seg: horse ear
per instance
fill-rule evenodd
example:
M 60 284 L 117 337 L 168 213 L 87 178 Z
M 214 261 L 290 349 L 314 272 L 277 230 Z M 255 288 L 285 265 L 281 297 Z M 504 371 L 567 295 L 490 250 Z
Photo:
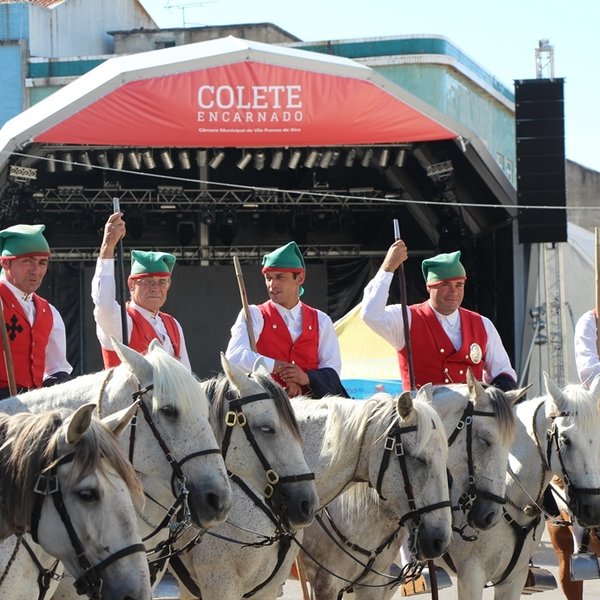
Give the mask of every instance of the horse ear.
M 102 423 L 109 429 L 110 429 L 115 436 L 119 436 L 126 428 L 135 414 L 140 402 L 139 400 L 130 405 L 126 408 L 116 412 L 102 419 Z
M 432 404 L 433 402 L 433 385 L 429 382 L 425 384 L 417 391 L 417 396 L 419 396 L 419 394 L 424 395 L 424 400 Z
M 68 445 L 76 444 L 86 432 L 90 425 L 92 420 L 92 414 L 96 407 L 96 404 L 92 403 L 87 403 L 76 410 L 64 426 L 64 432 L 66 441 Z
M 400 416 L 404 419 L 410 414 L 413 409 L 413 403 L 410 391 L 403 391 L 398 398 L 397 403 L 397 409 Z
M 543 375 L 547 394 L 552 397 L 553 400 L 559 409 L 560 407 L 558 406 L 563 396 L 562 391 L 558 385 L 549 377 L 548 373 L 544 371 Z
M 111 336 L 113 348 L 121 361 L 138 380 L 140 384 L 150 383 L 153 379 L 153 369 L 151 364 L 138 352 L 118 342 L 115 338 Z
M 508 398 L 512 405 L 514 405 L 522 398 L 526 395 L 528 391 L 532 386 L 534 384 L 530 384 L 525 387 L 511 390 L 504 392 L 507 398 Z
M 231 385 L 235 387 L 241 395 L 248 393 L 252 393 L 255 389 L 252 385 L 252 381 L 248 376 L 248 372 L 228 360 L 224 353 L 221 351 L 221 363 L 223 370 L 227 377 Z
M 256 360 L 253 366 L 252 371 L 254 373 L 258 373 L 263 375 L 270 376 L 269 370 L 268 370 L 264 356 L 259 356 Z
M 592 397 L 596 399 L 600 399 L 600 374 L 599 374 L 594 377 L 590 386 L 590 392 Z
M 467 376 L 466 378 L 470 397 L 474 404 L 477 404 L 479 398 L 485 395 L 485 390 L 482 385 L 473 374 L 469 366 L 467 369 Z

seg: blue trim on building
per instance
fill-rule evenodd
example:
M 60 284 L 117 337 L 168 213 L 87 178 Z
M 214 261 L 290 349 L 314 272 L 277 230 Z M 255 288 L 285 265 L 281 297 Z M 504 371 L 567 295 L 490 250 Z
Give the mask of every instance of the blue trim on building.
M 78 77 L 86 73 L 104 62 L 107 59 L 82 59 L 80 60 L 69 60 L 63 61 L 59 60 L 55 60 L 40 62 L 28 62 L 28 78 L 35 78 L 66 77 Z

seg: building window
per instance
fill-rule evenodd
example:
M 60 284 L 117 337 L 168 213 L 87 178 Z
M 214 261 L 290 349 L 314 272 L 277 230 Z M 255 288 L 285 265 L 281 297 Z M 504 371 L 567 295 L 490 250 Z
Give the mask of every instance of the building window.
M 503 171 L 504 171 L 505 160 L 503 154 L 499 152 L 497 152 L 496 157 L 497 164 L 498 164 Z
M 505 164 L 505 173 L 509 181 L 513 182 L 513 161 L 509 159 L 506 159 Z
M 155 41 L 154 43 L 155 49 L 162 49 L 166 48 L 173 47 L 177 44 L 174 40 L 166 40 L 164 41 Z

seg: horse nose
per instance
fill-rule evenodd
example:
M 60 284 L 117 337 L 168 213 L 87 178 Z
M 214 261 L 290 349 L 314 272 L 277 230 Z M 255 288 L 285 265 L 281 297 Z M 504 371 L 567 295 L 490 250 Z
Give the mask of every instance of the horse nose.
M 196 525 L 202 528 L 210 527 L 222 522 L 226 519 L 232 504 L 232 497 L 230 488 L 212 487 L 208 487 L 201 491 L 198 490 L 196 486 L 190 484 L 188 501 L 192 519 Z

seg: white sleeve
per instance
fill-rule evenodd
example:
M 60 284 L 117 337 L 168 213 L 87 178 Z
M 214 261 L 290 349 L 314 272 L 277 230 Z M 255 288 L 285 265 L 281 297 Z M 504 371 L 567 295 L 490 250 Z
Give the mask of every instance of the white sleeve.
M 73 369 L 66 357 L 66 333 L 64 321 L 56 308 L 52 305 L 50 305 L 53 320 L 53 324 L 46 349 L 45 356 L 45 360 L 44 379 L 53 374 L 59 372 L 71 373 Z
M 179 331 L 180 339 L 180 362 L 185 366 L 191 371 L 191 366 L 184 335 L 183 330 L 179 322 L 175 319 L 176 325 Z
M 506 374 L 513 378 L 516 383 L 518 381 L 516 373 L 512 366 L 508 355 L 502 343 L 499 333 L 489 318 L 481 316 L 483 321 L 487 336 L 487 347 L 485 353 L 485 359 L 483 379 L 485 383 L 491 383 L 499 374 Z
M 319 368 L 333 368 L 339 376 L 341 373 L 341 356 L 339 346 L 339 342 L 331 318 L 323 312 L 318 310 L 319 333 L 318 354 Z
M 96 333 L 102 347 L 112 350 L 111 335 L 122 343 L 121 308 L 116 299 L 116 293 L 114 263 L 114 259 L 102 259 L 98 258 L 91 286 L 91 294 L 94 305 L 93 313 L 96 324 Z M 127 322 L 128 332 L 131 332 L 131 317 L 127 314 Z
M 580 381 L 584 384 L 589 386 L 593 380 L 600 372 L 600 359 L 598 354 L 597 341 L 597 331 L 596 318 L 593 311 L 587 311 L 578 320 L 575 327 L 574 338 L 575 357 L 576 365 Z
M 361 308 L 361 317 L 364 323 L 376 333 L 385 339 L 395 350 L 400 350 L 405 346 L 405 341 L 402 311 L 402 305 L 397 304 L 386 306 L 393 274 L 379 269 L 376 275 L 365 288 Z M 410 325 L 411 314 L 409 309 L 408 316 Z
M 231 330 L 231 337 L 225 355 L 231 362 L 251 372 L 255 362 L 259 357 L 263 356 L 266 367 L 272 373 L 276 362 L 273 358 L 267 357 L 251 350 L 244 311 L 242 308 Z M 264 324 L 264 320 L 260 311 L 256 305 L 250 305 L 249 310 L 252 322 L 254 337 L 255 341 L 257 341 L 262 331 Z

